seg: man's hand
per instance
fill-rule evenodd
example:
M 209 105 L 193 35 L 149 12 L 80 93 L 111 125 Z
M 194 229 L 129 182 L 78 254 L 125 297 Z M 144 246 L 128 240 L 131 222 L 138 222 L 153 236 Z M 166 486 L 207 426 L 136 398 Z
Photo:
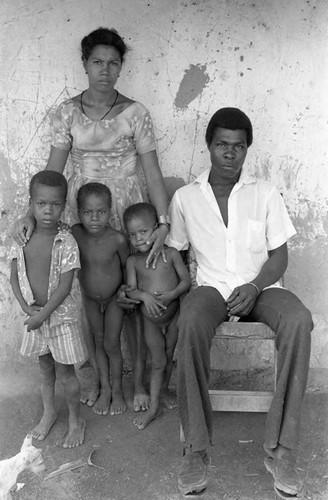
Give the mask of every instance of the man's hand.
M 137 308 L 137 307 L 140 303 L 140 301 L 128 298 L 125 292 L 132 291 L 132 288 L 127 285 L 123 284 L 123 286 L 122 284 L 117 292 L 117 302 L 121 308 L 125 309 L 126 310 L 133 310 Z
M 250 284 L 245 284 L 235 288 L 231 294 L 226 301 L 228 314 L 230 316 L 244 316 L 248 315 L 254 306 L 258 295 L 256 288 Z

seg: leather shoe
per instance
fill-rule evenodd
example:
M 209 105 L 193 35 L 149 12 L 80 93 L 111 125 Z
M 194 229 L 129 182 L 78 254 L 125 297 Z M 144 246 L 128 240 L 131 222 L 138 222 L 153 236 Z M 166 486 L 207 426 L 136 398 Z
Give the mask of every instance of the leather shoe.
M 274 484 L 275 490 L 280 497 L 285 498 L 297 498 L 301 491 L 303 487 L 303 483 L 302 479 L 297 472 L 294 466 L 292 461 L 284 458 L 277 458 L 267 457 L 264 461 L 265 466 L 267 470 L 271 473 L 274 479 Z
M 207 468 L 208 460 L 206 452 L 188 452 L 184 455 L 178 476 L 178 486 L 181 493 L 183 496 L 190 494 L 199 493 L 207 488 Z

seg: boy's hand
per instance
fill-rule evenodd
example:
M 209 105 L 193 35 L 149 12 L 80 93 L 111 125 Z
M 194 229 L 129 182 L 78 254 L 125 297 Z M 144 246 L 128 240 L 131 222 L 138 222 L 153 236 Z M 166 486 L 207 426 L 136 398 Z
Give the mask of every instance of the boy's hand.
M 117 297 L 117 302 L 121 308 L 128 310 L 133 310 L 137 308 L 137 307 L 140 303 L 140 301 L 132 299 L 131 299 L 125 294 L 129 291 L 132 291 L 133 289 L 127 285 L 123 284 L 123 286 L 122 284 L 117 292 L 116 299 Z
M 24 307 L 24 312 L 29 316 L 33 316 L 38 313 L 41 309 L 41 307 L 36 305 L 30 305 L 32 306 L 28 306 Z
M 166 306 L 167 306 L 171 303 L 174 298 L 171 291 L 168 291 L 164 292 L 155 292 L 155 296 Z
M 27 331 L 35 330 L 41 327 L 42 323 L 44 322 L 44 318 L 41 315 L 40 311 L 39 311 L 25 320 L 24 325 L 27 325 Z
M 151 318 L 151 316 L 156 317 L 160 316 L 164 311 L 166 307 L 162 302 L 162 301 L 157 298 L 149 293 L 145 292 L 142 297 L 142 300 L 146 308 L 147 313 Z

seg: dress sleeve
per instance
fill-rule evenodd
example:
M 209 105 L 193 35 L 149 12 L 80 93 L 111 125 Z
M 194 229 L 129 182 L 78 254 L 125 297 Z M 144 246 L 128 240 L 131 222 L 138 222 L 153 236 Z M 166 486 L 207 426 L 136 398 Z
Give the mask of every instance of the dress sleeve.
M 297 233 L 292 223 L 287 211 L 283 198 L 277 189 L 273 187 L 268 200 L 267 213 L 266 234 L 267 244 L 267 248 L 269 251 L 277 248 L 286 243 L 289 238 L 290 238 Z
M 132 128 L 134 135 L 134 141 L 137 153 L 142 154 L 152 151 L 156 150 L 155 138 L 152 120 L 148 110 L 140 103 L 135 103 L 137 104 L 136 109 L 132 117 Z
M 62 274 L 66 272 L 70 271 L 74 269 L 80 269 L 80 259 L 78 247 L 77 243 L 73 236 L 68 232 L 63 240 L 64 243 L 62 251 L 61 268 L 60 272 Z
M 51 145 L 59 149 L 68 151 L 72 148 L 72 143 L 71 126 L 74 109 L 74 106 L 72 102 L 65 101 L 58 106 L 58 107 L 53 118 L 51 133 Z

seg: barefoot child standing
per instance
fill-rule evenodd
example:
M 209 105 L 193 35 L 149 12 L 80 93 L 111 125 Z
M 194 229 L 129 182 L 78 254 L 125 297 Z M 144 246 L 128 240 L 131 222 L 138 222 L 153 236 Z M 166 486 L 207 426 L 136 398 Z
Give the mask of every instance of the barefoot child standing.
M 78 243 L 81 257 L 81 269 L 79 273 L 79 278 L 83 294 L 83 302 L 90 329 L 95 343 L 96 353 L 96 363 L 92 362 L 100 392 L 92 410 L 99 415 L 115 415 L 123 413 L 126 409 L 122 388 L 122 368 L 123 364 L 120 340 L 124 311 L 116 302 L 116 293 L 123 281 L 123 275 L 127 258 L 129 254 L 128 244 L 124 235 L 110 226 L 109 221 L 111 214 L 111 193 L 107 186 L 94 182 L 83 185 L 78 191 L 77 200 L 78 213 L 81 223 L 73 226 L 72 231 Z
M 151 355 L 152 370 L 151 374 L 150 393 L 151 400 L 149 409 L 134 420 L 139 429 L 143 429 L 160 414 L 160 394 L 166 406 L 171 408 L 176 405 L 168 389 L 170 379 L 172 371 L 173 355 L 178 333 L 177 324 L 179 309 L 179 297 L 190 288 L 190 276 L 177 249 L 165 246 L 166 262 L 160 257 L 155 268 L 146 268 L 146 261 L 151 247 L 149 243 L 150 236 L 157 225 L 156 209 L 149 203 L 139 203 L 129 207 L 124 214 L 124 222 L 131 245 L 137 251 L 127 259 L 127 280 L 128 288 L 126 292 L 129 297 L 141 302 L 141 309 L 144 319 L 144 326 L 145 340 Z
M 51 170 L 44 170 L 33 176 L 30 183 L 30 206 L 36 222 L 35 229 L 25 246 L 21 247 L 14 243 L 11 252 L 11 283 L 14 294 L 21 307 L 28 317 L 24 323 L 28 327 L 25 331 L 21 348 L 21 354 L 29 356 L 38 355 L 42 381 L 41 394 L 43 405 L 43 415 L 40 422 L 30 433 L 35 439 L 42 440 L 46 437 L 55 421 L 57 416 L 54 406 L 54 393 L 56 377 L 63 383 L 69 414 L 69 423 L 68 432 L 63 444 L 64 448 L 72 448 L 80 445 L 84 442 L 85 421 L 81 418 L 79 410 L 79 400 L 80 388 L 73 364 L 86 360 L 86 350 L 81 334 L 80 315 L 81 303 L 76 273 L 80 266 L 78 246 L 72 235 L 66 230 L 58 230 L 58 222 L 65 205 L 67 190 L 67 183 L 63 175 Z

